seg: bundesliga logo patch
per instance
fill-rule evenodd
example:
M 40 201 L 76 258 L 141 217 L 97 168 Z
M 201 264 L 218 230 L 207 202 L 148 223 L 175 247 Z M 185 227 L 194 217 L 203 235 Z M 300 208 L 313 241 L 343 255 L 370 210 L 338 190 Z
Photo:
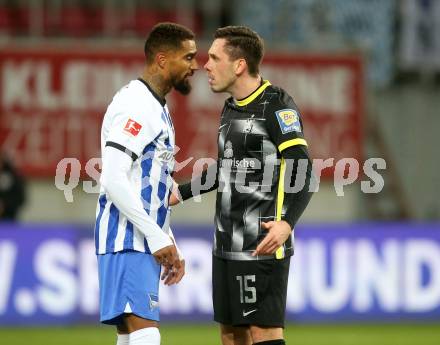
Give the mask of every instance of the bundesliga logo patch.
M 128 119 L 128 120 L 124 128 L 124 131 L 132 135 L 133 136 L 137 136 L 139 133 L 142 127 L 142 125 L 131 119 Z
M 284 134 L 291 132 L 301 132 L 301 126 L 300 122 L 299 117 L 296 111 L 292 109 L 284 109 L 275 112 L 282 132 Z

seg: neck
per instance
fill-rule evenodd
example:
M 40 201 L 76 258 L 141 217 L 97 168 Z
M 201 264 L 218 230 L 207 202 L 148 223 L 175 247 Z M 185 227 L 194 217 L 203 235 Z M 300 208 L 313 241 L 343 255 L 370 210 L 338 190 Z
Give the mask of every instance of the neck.
M 166 98 L 164 97 L 170 92 L 171 88 L 171 87 L 163 75 L 162 75 L 153 67 L 146 66 L 144 69 L 142 76 L 142 79 L 146 81 L 151 88 L 153 89 L 156 94 L 162 98 Z
M 255 76 L 255 77 L 247 75 L 248 76 L 241 76 L 236 82 L 233 89 L 230 93 L 231 93 L 232 97 L 236 99 L 236 100 L 240 100 L 245 98 L 252 94 L 255 90 L 257 90 L 261 83 L 262 79 L 260 75 Z

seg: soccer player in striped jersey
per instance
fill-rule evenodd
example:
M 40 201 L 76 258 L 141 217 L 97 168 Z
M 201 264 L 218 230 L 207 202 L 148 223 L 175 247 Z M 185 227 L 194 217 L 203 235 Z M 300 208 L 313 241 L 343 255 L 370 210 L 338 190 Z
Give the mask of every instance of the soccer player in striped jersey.
M 142 77 L 130 82 L 117 93 L 108 107 L 103 120 L 101 134 L 102 163 L 101 188 L 96 214 L 95 237 L 100 289 L 100 321 L 106 324 L 116 325 L 118 336 L 117 344 L 144 345 L 160 345 L 160 334 L 158 329 L 159 313 L 158 289 L 161 277 L 167 285 L 179 282 L 184 273 L 184 262 L 176 245 L 170 226 L 170 211 L 168 201 L 173 184 L 171 175 L 173 171 L 175 138 L 173 123 L 165 99 L 166 94 L 173 88 L 185 95 L 191 90 L 189 79 L 198 68 L 195 56 L 197 51 L 193 33 L 185 27 L 171 23 L 162 23 L 155 26 L 149 34 L 144 47 L 146 62 Z M 164 269 L 160 277 L 161 265 Z
M 205 65 L 211 90 L 215 92 L 227 92 L 232 96 L 226 100 L 221 116 L 218 139 L 218 162 L 188 184 L 178 187 L 183 200 L 207 191 L 217 189 L 213 259 L 213 292 L 214 318 L 220 325 L 223 345 L 284 345 L 283 332 L 290 258 L 293 253 L 293 229 L 312 196 L 309 190 L 312 172 L 301 115 L 291 96 L 283 89 L 274 85 L 260 76 L 259 69 L 263 54 L 263 42 L 257 33 L 244 26 L 233 26 L 217 29 L 208 54 L 208 61 Z M 171 203 L 177 202 L 173 195 Z

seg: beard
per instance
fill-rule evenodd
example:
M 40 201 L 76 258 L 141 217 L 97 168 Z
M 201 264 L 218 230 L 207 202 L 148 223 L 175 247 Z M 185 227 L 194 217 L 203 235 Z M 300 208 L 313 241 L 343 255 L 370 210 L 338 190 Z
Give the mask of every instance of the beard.
M 182 79 L 173 81 L 173 85 L 174 89 L 183 95 L 188 95 L 190 92 L 192 88 L 188 78 L 184 78 Z

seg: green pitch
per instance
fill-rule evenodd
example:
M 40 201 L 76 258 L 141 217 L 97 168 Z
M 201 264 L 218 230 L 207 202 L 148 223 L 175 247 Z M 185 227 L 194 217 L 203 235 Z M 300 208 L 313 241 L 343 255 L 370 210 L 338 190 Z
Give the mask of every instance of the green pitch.
M 386 324 L 376 325 L 368 324 L 360 325 L 289 325 L 286 329 L 286 345 L 397 345 L 440 345 L 440 324 Z M 87 326 L 80 327 L 76 326 L 67 328 L 0 328 L 0 344 L 15 345 L 112 345 L 116 344 L 113 328 L 104 326 L 95 327 Z M 217 327 L 213 325 L 197 325 L 193 324 L 177 325 L 163 324 L 161 328 L 163 345 L 220 345 Z

